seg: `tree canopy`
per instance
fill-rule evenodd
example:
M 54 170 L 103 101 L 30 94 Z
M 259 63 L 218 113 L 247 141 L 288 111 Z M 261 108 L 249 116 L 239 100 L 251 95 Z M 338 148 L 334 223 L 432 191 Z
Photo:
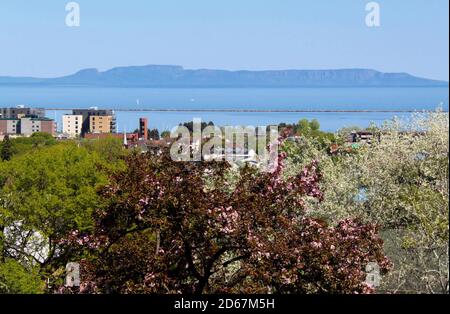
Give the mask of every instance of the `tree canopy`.
M 189 163 L 172 161 L 169 155 L 134 155 L 128 158 L 127 169 L 114 175 L 111 181 L 100 193 L 107 205 L 94 213 L 95 227 L 92 232 L 73 232 L 67 239 L 67 243 L 78 244 L 91 251 L 90 258 L 83 261 L 83 280 L 81 292 L 120 293 L 253 293 L 341 293 L 370 292 L 372 288 L 365 283 L 365 268 L 368 262 L 378 262 L 384 272 L 391 267 L 382 250 L 383 243 L 377 234 L 376 226 L 352 220 L 341 221 L 336 227 L 329 226 L 326 222 L 307 217 L 304 199 L 308 197 L 320 200 L 324 197 L 318 186 L 320 175 L 314 162 L 293 177 L 283 180 L 284 154 L 280 155 L 275 172 L 262 173 L 252 167 L 242 167 L 236 185 L 230 186 L 225 178 L 229 167 L 224 163 Z

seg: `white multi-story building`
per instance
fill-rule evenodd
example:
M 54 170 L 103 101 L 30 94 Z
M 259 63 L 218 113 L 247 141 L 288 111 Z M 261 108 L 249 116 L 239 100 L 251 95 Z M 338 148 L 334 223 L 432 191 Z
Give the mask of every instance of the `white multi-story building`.
M 80 136 L 82 132 L 83 120 L 83 116 L 81 115 L 64 115 L 63 118 L 63 133 L 68 135 L 71 137 L 75 137 Z

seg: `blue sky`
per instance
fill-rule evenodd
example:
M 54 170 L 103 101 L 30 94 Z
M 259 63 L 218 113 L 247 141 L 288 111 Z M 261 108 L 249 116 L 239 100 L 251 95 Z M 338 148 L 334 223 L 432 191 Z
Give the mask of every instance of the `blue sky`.
M 83 68 L 95 67 L 102 70 L 123 65 L 168 64 L 182 65 L 188 68 L 243 69 L 290 69 L 371 68 L 388 72 L 405 72 L 429 78 L 449 80 L 449 14 L 449 0 L 379 0 L 381 7 L 381 28 L 368 28 L 365 23 L 365 5 L 370 0 L 133 0 L 123 1 L 101 0 L 77 0 L 81 7 L 81 27 L 71 29 L 65 25 L 65 0 L 0 0 L 0 75 L 52 77 L 71 73 Z

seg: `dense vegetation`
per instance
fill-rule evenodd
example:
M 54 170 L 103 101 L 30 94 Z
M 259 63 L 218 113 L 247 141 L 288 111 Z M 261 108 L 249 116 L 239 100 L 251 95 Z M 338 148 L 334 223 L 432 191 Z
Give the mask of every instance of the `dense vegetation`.
M 294 140 L 284 140 L 278 160 L 271 172 L 264 172 L 252 166 L 236 168 L 221 162 L 182 163 L 172 161 L 167 154 L 142 154 L 125 150 L 117 139 L 87 141 L 57 141 L 45 134 L 36 134 L 31 138 L 5 139 L 0 146 L 0 293 L 51 293 L 55 292 L 110 293 L 368 293 L 375 290 L 365 283 L 365 268 L 368 262 L 377 262 L 382 269 L 382 284 L 376 291 L 394 293 L 448 293 L 448 250 L 449 232 L 448 209 L 448 113 L 417 114 L 407 123 L 394 120 L 379 128 L 370 128 L 376 135 L 371 144 L 345 145 L 346 130 L 333 135 L 321 131 L 317 121 L 302 120 L 293 125 L 281 125 Z M 63 288 L 64 268 L 68 261 L 82 262 L 82 284 L 80 292 Z
M 109 173 L 123 167 L 121 142 L 111 139 L 85 143 L 67 142 L 58 143 L 47 135 L 37 133 L 34 137 L 9 140 L 11 145 L 12 159 L 0 162 L 0 247 L 2 251 L 0 258 L 0 290 L 12 293 L 44 292 L 44 280 L 53 280 L 53 274 L 73 258 L 71 247 L 64 247 L 57 242 L 66 235 L 73 229 L 86 230 L 92 226 L 92 214 L 100 202 L 96 188 L 107 183 Z M 3 142 L 2 151 L 6 150 Z
M 383 253 L 382 244 L 375 226 L 350 219 L 342 221 L 336 226 L 328 226 L 326 222 L 306 217 L 304 198 L 309 197 L 321 200 L 323 196 L 318 187 L 320 177 L 314 162 L 296 175 L 283 181 L 283 153 L 274 172 L 261 173 L 252 167 L 241 168 L 235 185 L 228 185 L 227 178 L 229 167 L 224 163 L 185 163 L 172 161 L 168 154 L 149 156 L 134 154 L 127 159 L 128 168 L 116 174 L 99 193 L 106 200 L 105 205 L 94 213 L 95 225 L 93 232 L 74 232 L 67 241 L 68 245 L 82 244 L 80 248 L 86 250 L 91 258 L 84 260 L 82 293 L 269 293 L 364 293 L 372 290 L 364 281 L 366 276 L 364 269 L 368 262 L 378 262 L 385 273 L 391 265 Z
M 380 228 L 382 237 L 385 241 L 385 251 L 395 266 L 383 280 L 379 291 L 403 293 L 449 293 L 448 253 L 449 233 L 448 189 L 449 177 L 449 126 L 448 113 L 437 112 L 429 114 L 416 114 L 408 121 L 389 120 L 381 129 L 370 128 L 375 135 L 371 145 L 362 145 L 357 148 L 341 146 L 335 154 L 330 154 L 317 148 L 317 141 L 306 138 L 297 143 L 288 142 L 285 148 L 290 156 L 287 173 L 296 173 L 313 158 L 319 160 L 319 168 L 323 176 L 320 187 L 326 196 L 322 203 L 311 202 L 308 206 L 311 210 L 310 214 L 336 224 L 343 219 L 357 217 L 365 222 L 377 224 Z

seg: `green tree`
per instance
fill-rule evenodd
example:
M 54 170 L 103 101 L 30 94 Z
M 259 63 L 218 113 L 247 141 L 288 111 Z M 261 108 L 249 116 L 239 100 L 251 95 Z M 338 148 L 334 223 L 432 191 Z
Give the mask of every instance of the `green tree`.
M 448 263 L 449 219 L 448 215 L 449 149 L 449 113 L 439 112 L 416 114 L 406 121 L 394 120 L 387 122 L 379 131 L 381 141 L 373 141 L 371 145 L 362 146 L 358 151 L 353 151 L 343 144 L 338 155 L 332 157 L 323 150 L 315 149 L 314 138 L 305 138 L 299 143 L 289 143 L 289 152 L 297 151 L 288 160 L 288 167 L 292 173 L 303 167 L 307 159 L 314 158 L 320 160 L 320 167 L 323 178 L 320 184 L 327 198 L 319 205 L 312 201 L 308 206 L 311 215 L 321 217 L 332 223 L 336 223 L 340 220 L 355 217 L 381 226 L 387 254 L 394 263 L 394 269 L 383 281 L 383 290 L 391 292 L 448 293 L 449 282 Z
M 169 138 L 171 133 L 170 131 L 163 131 L 161 134 L 161 138 L 166 139 L 164 138 Z
M 7 259 L 3 262 L 0 262 L 0 294 L 36 294 L 43 293 L 44 289 L 44 285 L 39 275 L 38 271 L 36 267 L 25 267 L 16 261 L 12 259 Z
M 149 139 L 156 140 L 160 140 L 160 135 L 158 129 L 151 129 L 153 130 L 149 130 L 148 135 Z
M 319 131 L 320 129 L 320 124 L 318 120 L 317 119 L 313 119 L 309 124 L 310 129 L 313 131 Z
M 0 153 L 0 157 L 2 161 L 8 161 L 12 159 L 13 153 L 12 143 L 8 135 L 6 135 L 3 140 L 3 141 Z
M 303 119 L 299 121 L 296 130 L 297 134 L 304 136 L 308 136 L 310 132 L 310 124 L 308 120 L 309 119 Z
M 34 150 L 50 146 L 56 145 L 57 141 L 55 139 L 51 134 L 38 132 L 29 137 L 21 137 L 10 139 L 12 147 L 11 150 L 14 157 L 22 155 L 27 154 Z
M 86 140 L 81 141 L 81 146 L 87 149 L 90 154 L 96 154 L 99 159 L 109 162 L 111 166 L 115 165 L 126 156 L 128 152 L 123 146 L 122 140 L 112 136 L 100 139 Z
M 97 186 L 107 183 L 107 174 L 114 170 L 117 164 L 103 158 L 95 151 L 90 151 L 84 147 L 80 147 L 73 141 L 34 150 L 27 154 L 13 158 L 8 164 L 0 163 L 0 219 L 2 246 L 1 256 L 12 258 L 28 269 L 33 266 L 39 267 L 42 278 L 49 277 L 54 271 L 63 266 L 72 259 L 75 253 L 71 247 L 59 241 L 72 230 L 88 230 L 91 226 L 91 215 L 94 209 L 99 207 L 101 203 L 96 193 Z

